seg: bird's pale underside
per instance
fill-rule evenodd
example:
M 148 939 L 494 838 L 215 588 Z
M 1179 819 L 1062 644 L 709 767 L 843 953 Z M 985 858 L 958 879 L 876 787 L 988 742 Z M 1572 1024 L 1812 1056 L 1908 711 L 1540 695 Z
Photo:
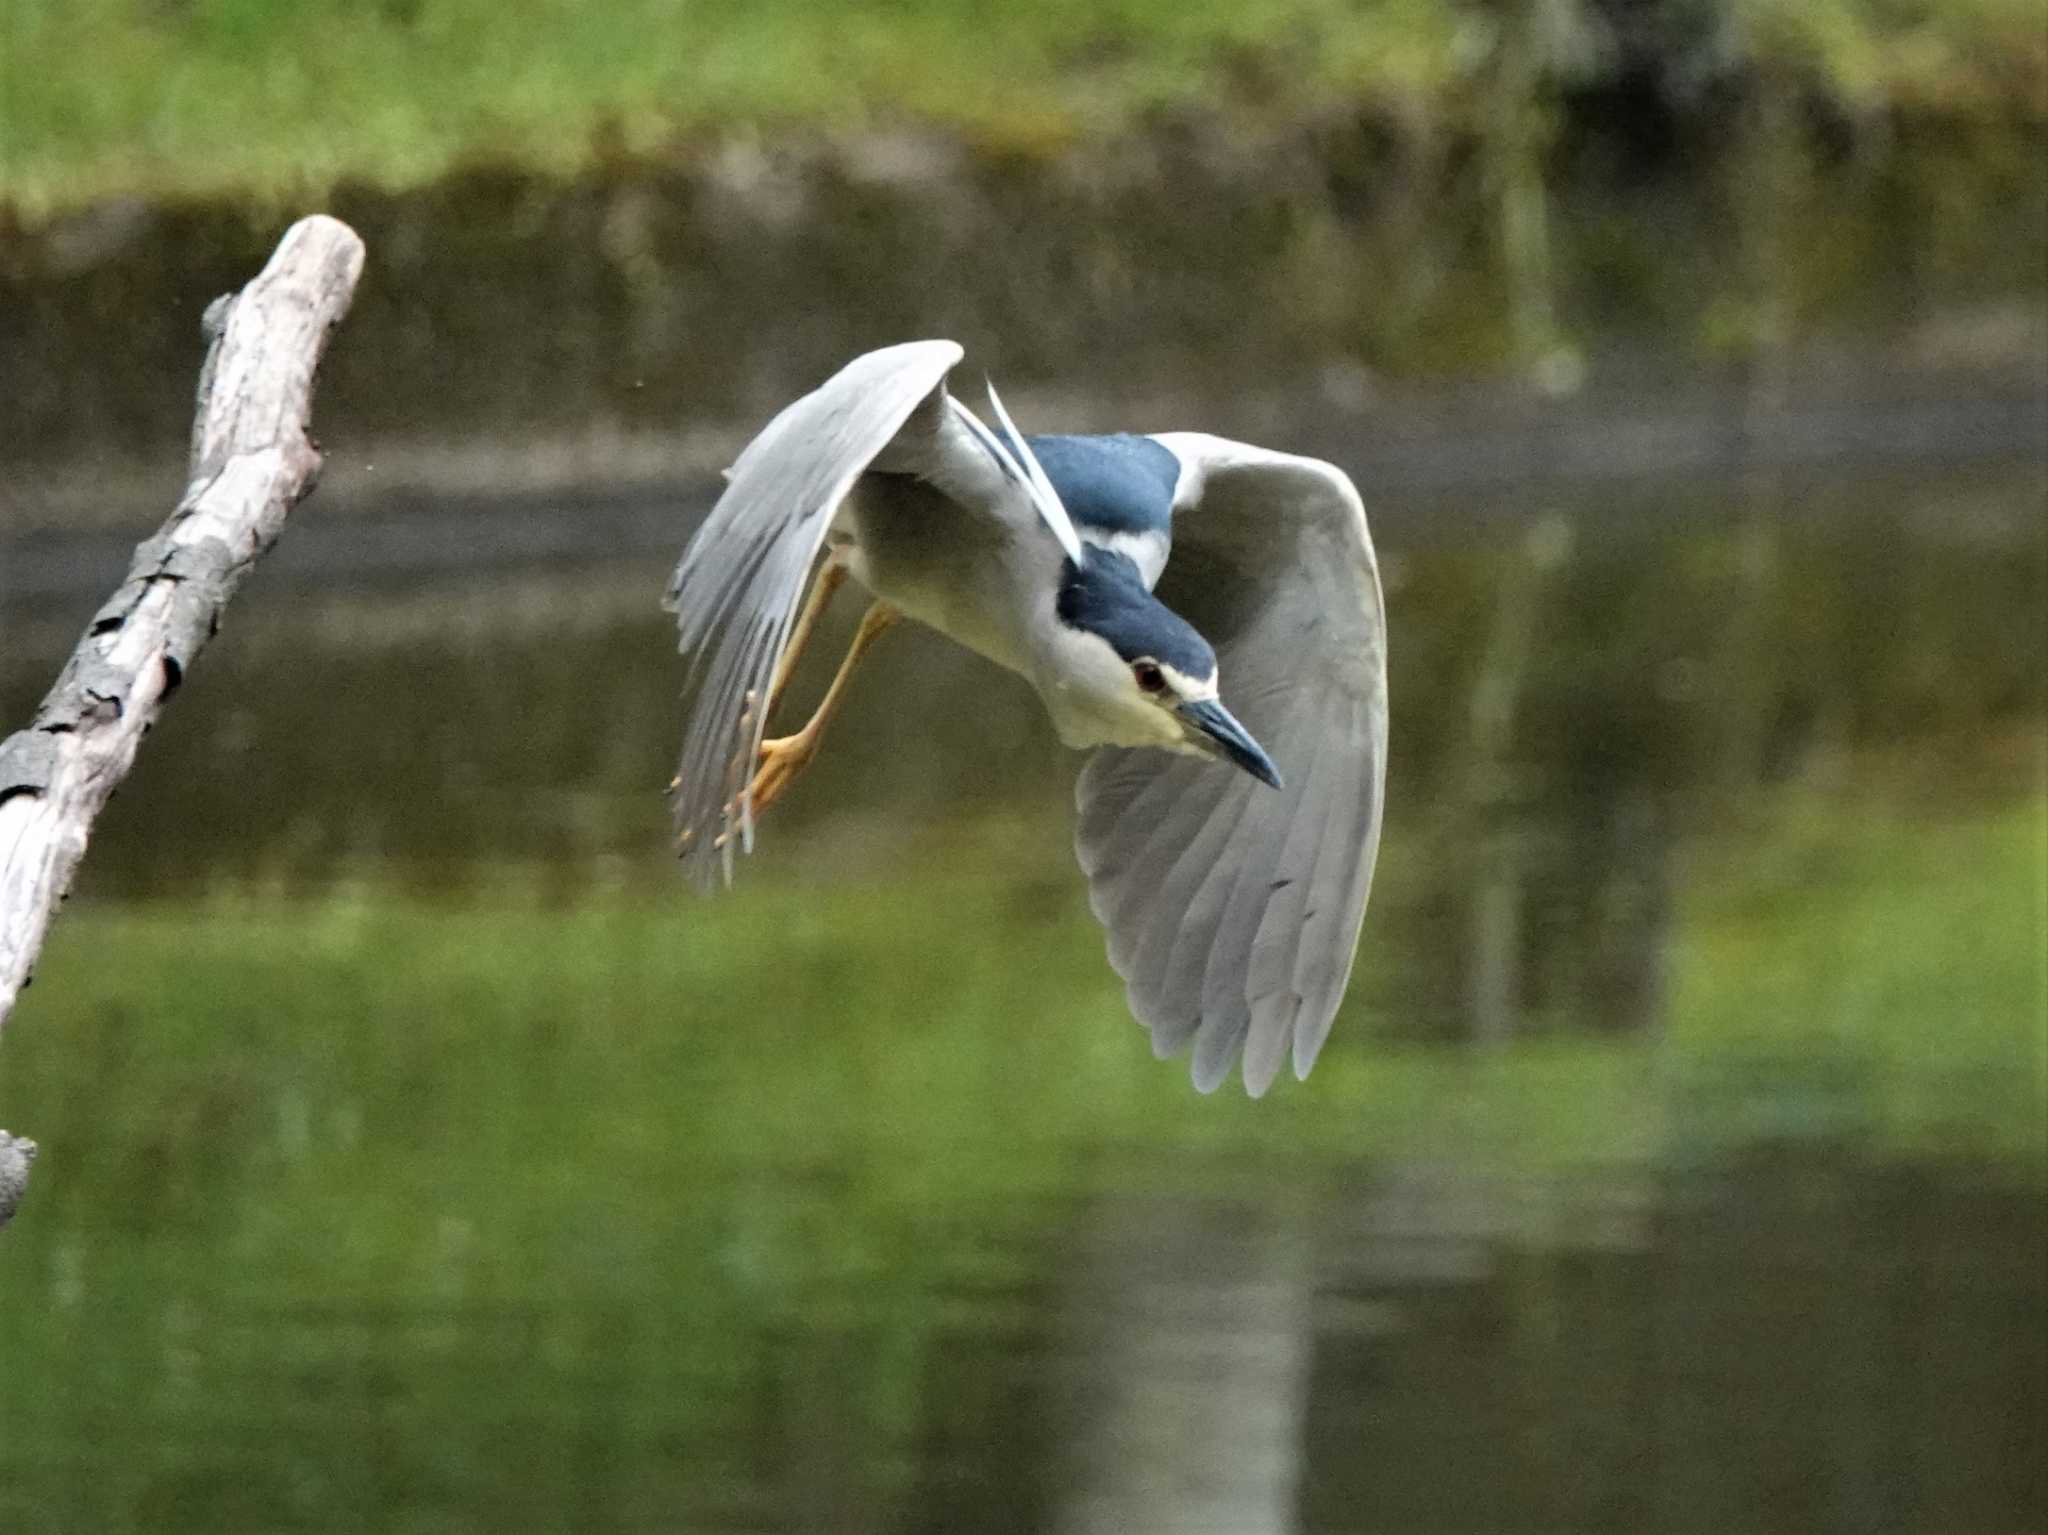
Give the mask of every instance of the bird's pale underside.
M 959 346 L 930 340 L 868 353 L 779 414 L 740 455 L 718 502 L 684 554 L 668 592 L 688 661 L 689 706 L 674 806 L 683 859 L 706 885 L 727 881 L 753 834 L 752 793 L 778 667 L 821 554 L 873 588 L 875 597 L 1023 675 L 1038 688 L 1067 738 L 1073 632 L 1059 632 L 1052 594 L 1081 562 L 1133 550 L 1136 573 L 1153 573 L 1145 552 L 1168 549 L 1155 596 L 1213 647 L 1220 702 L 1264 749 L 1283 786 L 1274 789 L 1223 761 L 1145 746 L 1097 746 L 1079 775 L 1077 850 L 1112 963 L 1161 1058 L 1192 1049 L 1193 1081 L 1208 1092 L 1240 1061 L 1247 1091 L 1262 1094 L 1286 1059 L 1305 1077 L 1327 1035 L 1350 974 L 1379 841 L 1387 736 L 1384 611 L 1373 549 L 1357 491 L 1334 466 L 1200 434 L 1045 440 L 1045 469 L 996 404 L 996 433 L 946 391 Z M 1131 465 L 1157 466 L 1155 491 Z

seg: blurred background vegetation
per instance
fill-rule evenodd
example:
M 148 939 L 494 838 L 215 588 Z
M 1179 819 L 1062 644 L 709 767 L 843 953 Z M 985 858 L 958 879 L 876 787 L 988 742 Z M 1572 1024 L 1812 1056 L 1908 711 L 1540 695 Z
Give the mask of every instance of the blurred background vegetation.
M 0 1530 L 1668 1530 L 2030 1529 L 2048 1503 L 2048 20 L 2037 0 L 1247 0 L 1238 4 L 477 4 L 470 0 L 12 0 L 0 48 L 0 729 L 23 723 L 84 620 L 179 491 L 203 305 L 251 275 L 290 215 L 323 205 L 365 233 L 372 265 L 321 379 L 325 479 L 149 742 L 0 1048 L 0 1123 L 45 1145 L 28 1203 L 0 1242 Z M 1033 429 L 1204 428 L 1334 458 L 1362 485 L 1388 577 L 1395 728 L 1386 846 L 1352 992 L 1317 1075 L 1262 1102 L 1196 1097 L 1127 1019 L 1067 853 L 1070 762 L 1030 697 L 925 636 L 891 637 L 814 774 L 777 813 L 737 892 L 707 904 L 677 889 L 663 839 L 680 670 L 654 596 L 730 455 L 765 414 L 866 345 L 955 334 Z
M 1439 0 L 996 0 L 901 0 L 849 8 L 785 0 L 631 0 L 605 7 L 453 0 L 17 0 L 9 13 L 9 176 L 16 202 L 41 212 L 126 193 L 317 195 L 345 180 L 405 189 L 482 162 L 576 174 L 621 154 L 653 154 L 742 127 L 767 134 L 849 131 L 909 120 L 946 127 L 989 149 L 1036 155 L 1178 115 L 1253 123 L 1369 113 L 1412 135 L 1512 141 L 1553 131 L 1543 99 L 1632 89 L 1696 103 L 1737 82 L 1768 78 L 1852 125 L 1903 113 L 1932 118 L 2039 118 L 2048 107 L 2048 44 L 2033 0 Z

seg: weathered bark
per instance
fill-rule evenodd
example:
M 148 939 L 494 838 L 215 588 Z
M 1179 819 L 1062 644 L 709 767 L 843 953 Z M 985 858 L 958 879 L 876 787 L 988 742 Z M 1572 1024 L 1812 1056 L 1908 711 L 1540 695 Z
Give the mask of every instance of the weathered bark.
M 217 626 L 221 611 L 257 558 L 273 544 L 292 508 L 312 489 L 321 460 L 307 433 L 315 371 L 329 334 L 349 306 L 363 263 L 363 243 L 345 224 L 319 215 L 293 225 L 261 274 L 238 294 L 215 301 L 205 315 L 210 344 L 199 386 L 188 487 L 160 532 L 139 546 L 126 579 L 96 614 L 28 728 L 0 742 L 0 1026 L 25 986 L 54 912 L 72 882 L 96 817 L 129 768 L 161 705 Z

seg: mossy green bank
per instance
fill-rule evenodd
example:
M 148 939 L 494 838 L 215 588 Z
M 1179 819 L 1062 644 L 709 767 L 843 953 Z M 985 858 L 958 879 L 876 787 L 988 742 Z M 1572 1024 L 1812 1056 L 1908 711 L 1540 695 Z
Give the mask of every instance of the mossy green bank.
M 711 137 L 849 135 L 920 124 L 1010 152 L 1049 153 L 1159 118 L 1246 127 L 1371 115 L 1401 133 L 1517 133 L 1518 94 L 1542 105 L 1645 81 L 1676 97 L 1723 79 L 1767 73 L 1850 120 L 1905 115 L 2038 120 L 2048 113 L 2048 41 L 2034 0 L 1664 0 L 1642 7 L 1573 0 L 1474 6 L 1434 0 L 1001 0 L 993 5 L 931 0 L 854 8 L 789 0 L 625 0 L 620 5 L 499 5 L 480 0 L 14 0 L 0 53 L 0 199 L 33 217 L 118 195 L 313 198 L 344 179 L 404 189 L 480 163 L 575 175 L 609 156 L 661 154 Z

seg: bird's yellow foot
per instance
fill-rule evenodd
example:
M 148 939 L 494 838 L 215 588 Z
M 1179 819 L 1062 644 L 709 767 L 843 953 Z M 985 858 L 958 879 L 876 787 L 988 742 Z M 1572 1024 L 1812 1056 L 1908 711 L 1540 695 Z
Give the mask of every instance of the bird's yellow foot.
M 825 728 L 843 699 L 850 677 L 866 651 L 882 633 L 901 620 L 899 612 L 884 601 L 871 604 L 829 689 L 808 723 L 793 735 L 761 742 L 756 769 L 744 795 L 724 807 L 723 820 L 727 829 L 712 842 L 715 849 L 723 849 L 735 834 L 739 804 L 747 805 L 749 822 L 757 820 L 815 756 Z M 744 738 L 753 725 L 757 694 L 749 690 L 737 729 Z M 678 840 L 679 849 L 686 849 L 692 837 L 687 829 Z M 772 691 L 768 706 L 772 712 L 775 695 Z
M 819 737 L 817 732 L 806 729 L 787 737 L 765 740 L 760 747 L 760 764 L 749 786 L 748 797 L 754 817 L 758 818 L 788 787 L 816 754 Z
M 790 736 L 762 741 L 759 751 L 759 764 L 746 793 L 751 819 L 756 823 L 769 806 L 774 803 L 817 754 L 820 732 L 807 728 Z M 738 804 L 737 800 L 725 807 L 725 816 L 729 829 L 714 840 L 713 848 L 722 848 L 737 832 Z
M 762 741 L 762 765 L 754 771 L 754 782 L 748 785 L 748 797 L 752 802 L 756 817 L 779 797 L 811 763 L 811 757 L 817 756 L 817 731 L 797 731 L 797 735 L 785 735 L 774 741 Z

